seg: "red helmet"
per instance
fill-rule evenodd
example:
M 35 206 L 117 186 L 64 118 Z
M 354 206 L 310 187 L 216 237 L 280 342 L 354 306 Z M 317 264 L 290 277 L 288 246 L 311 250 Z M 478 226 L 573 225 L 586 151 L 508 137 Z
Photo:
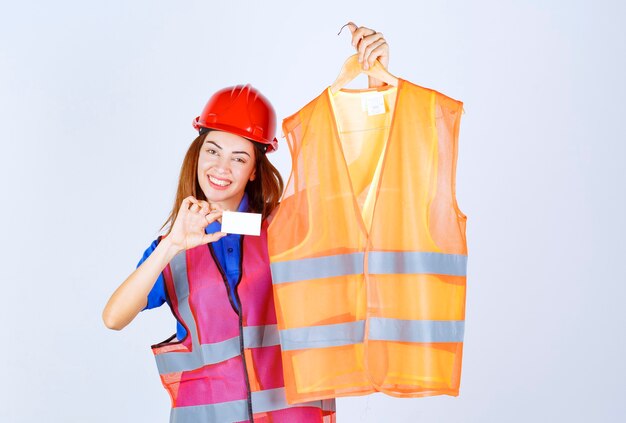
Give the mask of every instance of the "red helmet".
M 202 128 L 214 129 L 229 132 L 266 145 L 268 152 L 276 150 L 278 142 L 275 137 L 276 125 L 276 115 L 273 107 L 267 98 L 249 84 L 224 88 L 215 93 L 208 101 L 200 116 L 193 121 L 194 128 L 201 132 Z

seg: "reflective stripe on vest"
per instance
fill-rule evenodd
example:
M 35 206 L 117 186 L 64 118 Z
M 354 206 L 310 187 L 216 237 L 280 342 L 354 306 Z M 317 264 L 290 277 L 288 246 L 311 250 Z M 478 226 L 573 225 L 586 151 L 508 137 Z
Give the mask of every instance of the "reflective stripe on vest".
M 369 318 L 368 340 L 431 343 L 462 342 L 464 333 L 464 321 L 421 321 L 383 318 Z M 281 331 L 282 347 L 283 351 L 315 348 L 322 348 L 363 343 L 365 339 L 365 319 L 360 321 L 330 325 L 286 329 Z
M 157 366 L 160 374 L 165 374 L 169 373 L 195 369 L 205 365 L 218 363 L 240 355 L 240 337 L 234 337 L 225 341 L 209 344 L 204 344 L 193 351 L 186 353 L 175 352 L 165 353 L 156 356 Z M 265 325 L 267 326 L 244 327 L 244 348 L 256 348 L 279 345 L 279 336 L 275 325 Z
M 417 252 L 381 252 L 373 251 L 368 253 L 369 257 L 368 274 L 396 274 L 411 273 L 440 274 L 460 276 L 466 276 L 467 259 L 466 255 Z M 271 264 L 272 274 L 274 284 L 335 277 L 356 274 L 363 274 L 365 253 L 353 253 L 351 254 L 337 255 L 303 259 L 284 262 L 276 262 Z
M 181 407 L 174 409 L 172 413 L 173 419 L 176 423 L 193 423 L 206 421 L 225 422 L 232 422 L 243 421 L 247 419 L 247 405 L 245 400 L 214 404 L 197 406 Z M 321 400 L 290 405 L 286 402 L 284 388 L 277 388 L 252 393 L 253 409 L 254 413 L 270 412 L 293 407 L 313 407 L 328 412 L 335 412 L 335 405 L 334 401 Z
M 375 90 L 341 90 L 335 94 L 328 89 L 282 123 L 292 157 L 293 169 L 269 230 L 269 252 L 283 360 L 287 400 L 291 402 L 381 392 L 400 397 L 414 397 L 439 394 L 458 395 L 465 324 L 465 297 L 467 266 L 466 217 L 456 206 L 455 177 L 458 135 L 462 103 L 433 90 L 399 79 L 397 87 L 388 86 Z
M 268 373 L 265 366 L 281 371 L 279 339 L 273 308 L 271 281 L 266 257 L 264 266 L 246 260 L 262 260 L 264 239 L 256 237 L 248 240 L 242 251 L 242 276 L 239 291 L 244 322 L 252 322 L 237 329 L 238 336 L 233 336 L 223 339 L 224 334 L 236 332 L 220 330 L 223 323 L 231 326 L 240 319 L 229 303 L 225 284 L 205 245 L 176 255 L 169 264 L 164 274 L 173 312 L 187 328 L 187 337 L 181 341 L 164 343 L 153 346 L 157 366 L 164 384 L 172 397 L 172 409 L 169 422 L 231 422 L 248 420 L 250 407 L 246 398 L 247 384 L 243 376 L 244 372 L 250 376 L 251 396 L 250 406 L 255 417 L 271 416 L 272 412 L 283 410 L 281 415 L 294 421 L 317 423 L 322 421 L 324 415 L 333 414 L 334 401 L 319 401 L 308 404 L 291 406 L 287 404 L 281 374 Z M 198 314 L 202 310 L 206 313 L 214 304 L 217 310 L 228 310 L 229 314 L 209 319 Z M 211 335 L 210 327 L 197 327 L 204 320 L 218 331 Z M 209 285 L 213 286 L 213 294 L 220 293 L 224 295 L 207 295 Z M 249 280 L 245 275 L 251 275 L 259 279 Z M 312 407 L 318 409 L 318 413 L 311 413 Z M 253 289 L 249 289 L 249 283 L 255 284 Z M 242 341 L 245 354 L 246 364 L 242 350 Z

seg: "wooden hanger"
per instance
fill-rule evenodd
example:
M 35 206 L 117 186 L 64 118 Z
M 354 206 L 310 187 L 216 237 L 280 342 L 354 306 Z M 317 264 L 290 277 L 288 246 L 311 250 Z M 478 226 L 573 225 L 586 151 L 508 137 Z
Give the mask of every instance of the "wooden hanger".
M 334 94 L 355 78 L 362 73 L 382 81 L 393 86 L 398 86 L 398 78 L 388 72 L 378 60 L 375 60 L 373 65 L 368 70 L 364 70 L 361 63 L 358 62 L 358 54 L 354 54 L 347 59 L 344 63 L 337 78 L 330 87 L 331 92 Z

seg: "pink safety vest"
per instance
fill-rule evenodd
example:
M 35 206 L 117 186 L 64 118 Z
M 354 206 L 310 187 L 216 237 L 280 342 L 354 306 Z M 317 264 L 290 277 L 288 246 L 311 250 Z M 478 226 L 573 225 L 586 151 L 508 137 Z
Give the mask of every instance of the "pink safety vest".
M 162 382 L 171 397 L 172 408 L 169 422 L 184 423 L 199 422 L 314 423 L 335 423 L 335 400 L 325 400 L 289 405 L 285 396 L 282 366 L 267 248 L 267 222 L 263 222 L 261 236 L 242 236 L 241 278 L 236 288 L 241 310 L 238 314 L 229 299 L 226 276 L 217 261 L 211 245 L 202 245 L 178 254 L 163 271 L 171 311 L 185 328 L 188 335 L 181 341 L 175 341 L 175 335 L 163 342 L 152 346 Z

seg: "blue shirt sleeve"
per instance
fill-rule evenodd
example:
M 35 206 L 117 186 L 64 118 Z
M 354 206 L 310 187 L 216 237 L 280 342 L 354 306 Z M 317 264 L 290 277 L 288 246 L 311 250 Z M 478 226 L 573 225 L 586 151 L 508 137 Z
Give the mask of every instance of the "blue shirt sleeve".
M 160 273 L 151 290 L 148 295 L 147 304 L 144 310 L 155 308 L 163 305 L 166 301 L 165 285 L 164 280 L 162 273 Z M 158 244 L 158 239 L 152 242 L 152 243 L 145 251 L 137 266 L 138 267 L 145 261 L 156 248 Z

